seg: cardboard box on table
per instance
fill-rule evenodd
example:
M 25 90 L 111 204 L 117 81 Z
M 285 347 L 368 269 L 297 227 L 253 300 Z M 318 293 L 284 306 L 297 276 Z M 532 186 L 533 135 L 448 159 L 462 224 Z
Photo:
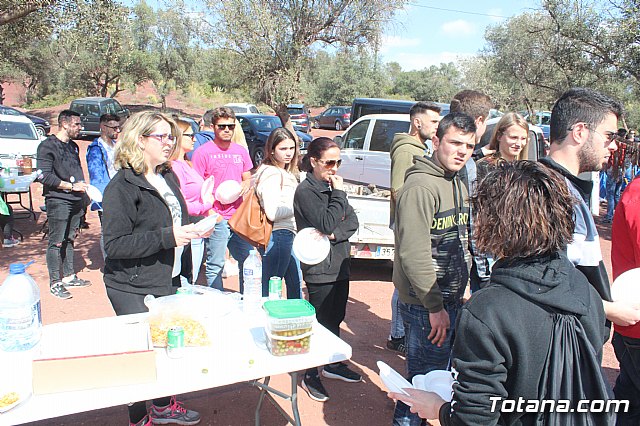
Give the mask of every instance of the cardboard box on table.
M 156 358 L 150 334 L 148 323 L 144 322 L 130 324 L 123 324 L 112 321 L 96 322 L 83 321 L 71 324 L 67 323 L 64 327 L 53 325 L 40 343 L 40 354 L 34 358 L 32 365 L 34 395 L 42 394 L 146 383 L 156 381 Z

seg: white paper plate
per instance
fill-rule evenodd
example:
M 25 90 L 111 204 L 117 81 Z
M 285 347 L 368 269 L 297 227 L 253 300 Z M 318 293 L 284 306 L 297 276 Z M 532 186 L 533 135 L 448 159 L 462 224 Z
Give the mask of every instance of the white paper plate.
M 240 196 L 242 189 L 241 184 L 234 180 L 228 180 L 223 182 L 216 188 L 215 197 L 220 203 L 225 204 L 230 204 L 236 201 Z
M 622 301 L 631 304 L 640 303 L 640 268 L 636 268 L 627 271 L 620 275 L 614 282 L 612 286 L 612 299 L 615 301 Z
M 423 375 L 417 375 L 413 377 L 412 382 L 413 386 L 417 389 L 436 393 L 443 399 L 448 402 L 450 402 L 452 398 L 452 386 L 454 381 L 451 372 L 446 370 L 435 370 Z
M 330 243 L 328 237 L 322 234 L 318 235 L 318 231 L 314 228 L 306 228 L 300 231 L 299 231 L 294 239 L 292 248 L 295 255 L 300 262 L 310 265 L 314 265 L 320 263 L 329 255 L 330 249 Z
M 214 228 L 216 224 L 219 214 L 215 213 L 206 217 L 195 224 L 195 228 L 200 234 L 205 233 Z
M 103 199 L 103 195 L 98 188 L 92 185 L 88 185 L 86 189 L 86 192 L 93 202 L 101 203 Z
M 5 395 L 10 392 L 14 392 L 18 394 L 19 399 L 12 404 L 0 407 L 0 414 L 8 411 L 25 401 L 31 396 L 31 391 L 26 389 L 18 390 L 2 389 L 0 392 L 0 399 Z
M 389 391 L 403 394 L 408 395 L 408 393 L 402 389 L 406 388 L 413 388 L 414 386 L 410 383 L 402 376 L 396 371 L 388 365 L 382 361 L 377 361 L 377 364 L 380 371 L 379 375 L 385 385 Z

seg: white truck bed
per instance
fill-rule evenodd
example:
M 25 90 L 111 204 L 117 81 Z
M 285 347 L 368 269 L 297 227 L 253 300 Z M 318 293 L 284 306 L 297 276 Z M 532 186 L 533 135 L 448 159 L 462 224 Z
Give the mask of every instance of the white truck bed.
M 389 196 L 383 196 L 389 191 L 367 195 L 358 195 L 357 185 L 345 185 L 348 193 L 349 202 L 354 209 L 359 221 L 359 227 L 357 232 L 350 238 L 351 246 L 351 256 L 355 258 L 384 259 L 393 260 L 394 256 L 394 233 L 389 227 L 390 201 Z

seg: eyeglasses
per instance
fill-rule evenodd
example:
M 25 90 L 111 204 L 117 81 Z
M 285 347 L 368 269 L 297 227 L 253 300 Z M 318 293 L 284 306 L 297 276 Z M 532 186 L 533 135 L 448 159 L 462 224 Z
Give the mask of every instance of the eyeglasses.
M 184 133 L 183 132 L 183 137 L 185 137 L 193 139 L 195 136 L 195 134 L 191 133 L 190 134 Z
M 121 126 L 117 125 L 115 126 L 111 126 L 104 124 L 104 127 L 110 128 L 110 129 L 118 131 L 121 131 Z
M 171 145 L 175 144 L 176 138 L 171 134 L 144 134 L 141 136 L 148 137 L 155 139 L 160 142 L 163 143 Z
M 342 159 L 334 160 L 324 160 L 318 159 L 315 161 L 317 161 L 322 164 L 323 164 L 326 169 L 330 169 L 336 166 L 339 168 L 342 162 Z
M 610 131 L 607 131 L 603 133 L 599 132 L 596 130 L 591 128 L 591 126 L 587 123 L 577 123 L 567 129 L 569 131 L 573 131 L 576 125 L 581 124 L 582 124 L 588 129 L 593 132 L 598 134 L 603 137 L 608 143 L 614 142 L 617 134 L 618 133 Z
M 216 127 L 219 129 L 223 130 L 226 128 L 230 130 L 234 130 L 236 126 L 235 124 L 216 124 Z

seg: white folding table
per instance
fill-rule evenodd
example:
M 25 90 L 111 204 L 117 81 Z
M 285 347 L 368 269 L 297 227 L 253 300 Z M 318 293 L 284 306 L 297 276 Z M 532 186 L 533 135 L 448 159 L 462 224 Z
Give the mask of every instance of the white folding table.
M 33 395 L 16 407 L 0 416 L 0 425 L 14 425 L 145 400 L 224 386 L 247 381 L 261 390 L 256 412 L 256 425 L 260 424 L 260 408 L 265 397 L 273 402 L 283 416 L 291 423 L 301 425 L 297 407 L 297 372 L 312 367 L 350 359 L 352 352 L 351 347 L 321 325 L 315 323 L 310 352 L 306 354 L 278 357 L 271 355 L 265 345 L 263 329 L 264 316 L 245 316 L 241 311 L 235 311 L 219 320 L 211 333 L 212 346 L 198 348 L 186 348 L 184 357 L 177 359 L 168 358 L 164 349 L 156 348 L 157 381 L 151 383 L 39 395 Z M 29 351 L 21 353 L 10 353 L 0 352 L 0 369 L 9 367 L 14 371 L 21 371 L 20 380 L 31 382 L 31 360 L 38 355 L 38 346 Z M 269 387 L 269 377 L 281 374 L 291 374 L 291 395 Z M 96 319 L 86 321 L 114 321 L 135 322 L 144 321 L 147 314 L 125 316 Z M 290 417 L 276 401 L 272 394 L 290 401 L 294 418 Z M 55 327 L 65 327 L 68 322 L 43 326 L 43 333 L 53 332 Z

